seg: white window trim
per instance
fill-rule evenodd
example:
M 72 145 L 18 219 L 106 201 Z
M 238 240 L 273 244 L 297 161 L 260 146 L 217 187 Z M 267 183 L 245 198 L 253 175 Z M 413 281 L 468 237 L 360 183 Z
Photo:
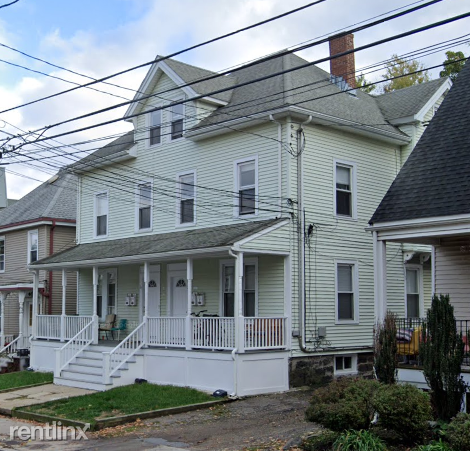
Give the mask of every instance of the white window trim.
M 29 230 L 28 233 L 27 252 L 27 264 L 31 264 L 31 257 L 30 253 L 31 249 L 31 235 L 35 233 L 37 235 L 38 239 L 37 261 L 38 259 L 39 261 L 39 236 L 38 229 L 33 229 L 35 230 Z
M 333 213 L 335 217 L 339 219 L 352 220 L 357 221 L 357 167 L 356 163 L 348 161 L 338 159 L 334 159 L 333 164 Z M 336 167 L 339 166 L 347 167 L 351 169 L 351 177 L 352 209 L 352 216 L 348 216 L 342 215 L 337 214 L 336 201 Z
M 136 183 L 135 188 L 135 233 L 143 233 L 148 232 L 153 230 L 153 222 L 154 204 L 153 182 L 152 178 L 147 180 L 143 180 Z M 139 229 L 139 216 L 140 198 L 139 185 L 143 184 L 150 184 L 151 189 L 150 222 L 150 228 Z
M 354 375 L 358 373 L 357 366 L 358 357 L 357 354 L 345 354 L 341 355 L 334 355 L 334 375 L 340 376 L 343 375 Z M 343 358 L 346 357 L 351 357 L 352 361 L 351 362 L 351 369 L 347 369 L 339 370 L 336 369 L 336 358 L 338 358 L 339 357 Z
M 420 318 L 424 316 L 424 296 L 423 289 L 424 291 L 423 274 L 423 266 L 418 264 L 404 264 L 404 292 L 405 314 L 405 318 L 408 318 L 407 305 L 407 294 L 406 271 L 407 269 L 414 270 L 418 270 L 418 277 L 419 299 L 419 316 Z
M 258 196 L 259 188 L 258 163 L 258 155 L 254 155 L 252 156 L 240 159 L 234 161 L 234 197 L 235 195 L 233 213 L 235 218 L 247 218 L 254 217 L 258 216 L 259 212 L 258 208 L 259 208 Z M 254 160 L 255 164 L 255 212 L 251 214 L 247 214 L 241 215 L 239 212 L 239 188 L 238 165 L 249 162 Z
M 160 143 L 151 145 L 150 142 L 150 133 L 152 125 L 151 124 L 151 116 L 152 112 L 147 113 L 146 116 L 146 130 L 147 130 L 145 143 L 146 141 L 146 148 L 155 148 L 160 146 L 163 144 L 164 132 L 164 109 L 160 109 L 162 110 L 159 110 L 161 115 L 161 120 Z M 162 106 L 164 105 L 158 104 L 153 107 L 157 108 L 164 107 Z
M 342 324 L 359 324 L 359 285 L 358 266 L 358 262 L 353 260 L 334 260 L 335 269 L 334 267 L 335 273 L 335 324 L 341 325 Z M 354 318 L 351 320 L 342 320 L 338 319 L 338 265 L 342 264 L 347 265 L 353 265 L 352 283 L 353 281 L 354 309 Z
M 232 259 L 223 259 L 225 260 L 220 260 L 219 265 L 220 292 L 219 301 L 219 316 L 223 316 L 224 313 L 223 308 L 224 283 L 223 276 L 224 267 L 230 266 L 234 267 L 236 262 Z M 244 258 L 243 263 L 244 267 L 248 265 L 255 265 L 255 317 L 259 317 L 259 300 L 258 267 L 258 257 L 253 257 L 251 258 Z M 234 290 L 238 282 L 235 277 L 234 284 Z M 235 303 L 234 312 L 234 317 L 236 313 L 236 305 Z M 236 298 L 233 302 L 236 303 Z
M 168 134 L 170 142 L 175 142 L 180 140 L 184 138 L 185 127 L 186 125 L 185 121 L 186 115 L 185 117 L 186 112 L 185 103 L 181 104 L 181 105 L 183 109 L 182 118 L 183 122 L 183 126 L 182 135 L 180 138 L 173 139 L 172 135 L 173 113 L 173 105 L 168 108 L 170 118 L 169 125 L 169 132 Z M 181 99 L 175 99 L 171 102 L 177 102 L 186 100 L 183 98 L 179 98 Z
M 5 236 L 0 236 L 0 241 L 3 241 L 4 253 L 4 268 L 2 271 L 0 268 L 0 273 L 4 273 L 6 268 L 6 241 Z M 29 254 L 29 245 L 28 247 L 28 256 Z
M 109 193 L 108 189 L 103 191 L 97 192 L 94 195 L 94 199 L 93 222 L 93 238 L 96 239 L 100 239 L 107 238 L 109 234 Z M 106 193 L 108 205 L 107 206 L 107 211 L 106 234 L 104 235 L 97 235 L 97 196 L 101 195 Z
M 197 177 L 196 170 L 188 170 L 176 174 L 176 221 L 175 226 L 179 228 L 184 227 L 193 226 L 197 224 Z M 181 223 L 180 202 L 181 202 L 180 177 L 190 175 L 191 173 L 194 177 L 194 203 L 193 210 L 194 208 L 193 217 L 193 222 Z

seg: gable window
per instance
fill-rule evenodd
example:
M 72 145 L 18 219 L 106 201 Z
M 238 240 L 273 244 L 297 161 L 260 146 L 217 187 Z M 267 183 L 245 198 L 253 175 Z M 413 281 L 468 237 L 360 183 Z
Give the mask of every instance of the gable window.
M 161 142 L 162 118 L 162 114 L 161 110 L 157 111 L 150 112 L 149 140 L 151 146 L 162 143 Z
M 182 103 L 177 105 L 173 105 L 171 111 L 172 115 L 171 122 L 171 139 L 173 140 L 181 138 L 183 135 L 183 124 L 184 106 Z
M 257 162 L 255 159 L 251 159 L 237 163 L 236 173 L 237 181 L 238 205 L 238 215 L 246 215 L 255 214 L 256 210 L 257 182 Z
M 38 231 L 36 230 L 32 230 L 28 232 L 28 264 L 35 262 L 38 260 Z
M 336 300 L 337 322 L 349 322 L 357 320 L 357 308 L 358 300 L 356 275 L 357 275 L 356 263 L 344 262 L 336 263 Z
M 338 216 L 354 218 L 356 217 L 355 206 L 355 166 L 352 164 L 344 164 L 339 162 L 335 162 L 335 214 Z
M 406 285 L 405 289 L 406 295 L 406 318 L 416 318 L 420 317 L 420 269 L 407 267 L 405 270 L 406 276 Z
M 195 222 L 195 174 L 190 172 L 189 174 L 179 175 L 179 218 L 180 224 L 189 224 Z
M 109 193 L 106 192 L 95 195 L 95 236 L 98 237 L 102 236 L 106 236 L 108 232 L 108 194 Z
M 148 182 L 137 184 L 137 224 L 138 230 L 147 230 L 151 229 L 152 221 L 152 184 Z
M 0 237 L 0 272 L 4 272 L 5 270 L 5 237 L 1 236 L 3 237 Z
M 257 282 L 256 284 L 257 275 L 256 277 L 257 271 L 256 262 L 252 261 L 245 262 L 244 266 L 243 289 L 243 315 L 246 317 L 256 317 Z M 222 269 L 223 301 L 223 316 L 228 317 L 233 317 L 235 314 L 235 267 L 231 262 L 223 265 Z

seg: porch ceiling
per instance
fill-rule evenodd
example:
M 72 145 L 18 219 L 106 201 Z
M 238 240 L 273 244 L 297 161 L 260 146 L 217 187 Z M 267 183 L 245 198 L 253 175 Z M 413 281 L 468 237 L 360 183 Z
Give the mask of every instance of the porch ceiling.
M 30 267 L 35 269 L 72 268 L 84 267 L 92 265 L 121 264 L 173 258 L 184 258 L 190 255 L 210 255 L 228 251 L 231 246 L 244 239 L 286 221 L 286 219 L 274 219 L 270 220 L 238 224 L 188 230 L 159 234 L 80 244 L 34 263 Z

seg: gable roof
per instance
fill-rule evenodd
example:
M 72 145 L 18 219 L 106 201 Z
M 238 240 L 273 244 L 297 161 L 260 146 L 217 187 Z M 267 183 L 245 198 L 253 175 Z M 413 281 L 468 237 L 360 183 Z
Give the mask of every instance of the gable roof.
M 16 202 L 0 211 L 0 228 L 5 228 L 10 225 L 47 218 L 60 220 L 75 221 L 76 217 L 77 179 L 74 175 L 68 174 L 64 171 L 60 171 L 57 175 L 48 180 Z
M 371 224 L 386 222 L 464 214 L 470 214 L 470 64 L 467 62 L 432 120 L 380 204 L 370 221 Z
M 441 87 L 450 87 L 450 83 L 448 78 L 441 78 L 427 82 L 419 84 L 380 95 L 375 97 L 377 103 L 385 118 L 390 121 L 400 118 L 412 117 L 418 115 L 435 93 L 439 91 Z

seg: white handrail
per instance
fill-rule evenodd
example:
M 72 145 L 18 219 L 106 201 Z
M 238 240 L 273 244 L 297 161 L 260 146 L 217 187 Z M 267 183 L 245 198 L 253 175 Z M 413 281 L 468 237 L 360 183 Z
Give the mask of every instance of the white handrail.
M 18 343 L 22 336 L 19 336 L 16 338 L 7 345 L 3 347 L 0 351 L 0 355 L 1 355 L 5 353 L 6 355 L 15 353 L 20 346 L 18 346 Z
M 110 383 L 110 378 L 140 349 L 144 346 L 147 340 L 147 322 L 144 321 L 113 349 L 109 352 L 103 352 L 104 372 L 104 383 Z
M 92 343 L 93 339 L 93 333 L 94 321 L 92 321 L 82 329 L 63 346 L 60 348 L 55 349 L 56 353 L 56 360 L 55 377 L 59 377 L 63 369 Z

